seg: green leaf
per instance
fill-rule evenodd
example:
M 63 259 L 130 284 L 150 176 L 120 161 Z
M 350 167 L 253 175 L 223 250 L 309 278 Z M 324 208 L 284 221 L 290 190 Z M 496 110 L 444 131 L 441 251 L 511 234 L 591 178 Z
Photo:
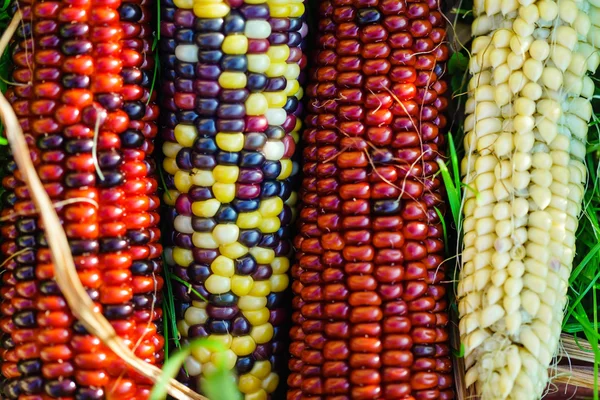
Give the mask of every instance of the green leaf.
M 445 163 L 440 159 L 437 160 L 442 176 L 443 180 L 447 193 L 449 203 L 454 222 L 456 227 L 460 227 L 460 208 L 461 204 L 460 195 L 460 191 L 455 187 L 454 182 Z
M 162 371 L 163 373 L 152 389 L 150 396 L 150 400 L 162 400 L 166 398 L 167 394 L 167 386 L 170 380 L 175 378 L 184 362 L 187 356 L 191 355 L 191 349 L 184 349 L 186 350 L 181 350 L 175 353 L 163 364 Z
M 215 373 L 208 376 L 203 382 L 201 386 L 203 392 L 209 399 L 222 400 L 241 400 L 242 396 L 237 387 L 232 373 L 220 367 Z
M 450 74 L 454 74 L 458 73 L 461 74 L 465 72 L 468 66 L 469 61 L 468 57 L 461 52 L 456 52 L 452 54 L 448 63 L 448 71 Z

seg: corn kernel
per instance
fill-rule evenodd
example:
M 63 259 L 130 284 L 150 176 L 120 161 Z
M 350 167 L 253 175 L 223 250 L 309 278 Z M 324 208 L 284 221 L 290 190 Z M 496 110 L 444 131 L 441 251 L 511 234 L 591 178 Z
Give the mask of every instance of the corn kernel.
M 225 183 L 236 183 L 239 175 L 239 167 L 235 166 L 225 165 L 218 165 L 213 169 L 212 174 L 214 175 L 214 179 L 218 182 Z
M 245 317 L 251 325 L 255 326 L 263 324 L 269 321 L 270 315 L 269 310 L 266 308 L 250 311 L 246 311 L 242 310 Z
M 194 232 L 192 235 L 192 241 L 195 247 L 207 249 L 218 249 L 219 245 L 215 240 L 211 233 L 203 232 Z
M 194 202 L 192 204 L 192 210 L 193 214 L 200 217 L 209 218 L 213 217 L 217 212 L 221 205 L 221 203 L 216 199 L 209 199 L 209 200 Z
M 233 34 L 226 36 L 222 44 L 222 49 L 223 53 L 233 55 L 243 55 L 247 53 L 248 49 L 248 39 L 245 35 L 241 34 Z M 246 85 L 244 84 L 242 87 Z
M 290 54 L 290 50 L 288 46 L 286 45 L 273 45 L 272 47 L 271 45 L 267 51 L 267 54 L 272 61 L 284 62 L 288 59 Z
M 177 199 L 180 193 L 176 190 L 170 189 L 165 192 L 163 196 L 163 200 L 166 205 L 171 206 L 175 206 L 176 202 Z
M 211 263 L 211 269 L 213 273 L 226 277 L 233 277 L 235 270 L 235 265 L 234 261 L 224 256 L 220 255 Z
M 195 16 L 199 18 L 204 18 L 208 19 L 217 18 L 223 18 L 229 13 L 230 9 L 227 5 L 223 3 L 211 4 L 207 4 L 195 3 L 193 8 Z
M 237 356 L 233 350 L 229 349 L 221 352 L 217 352 L 213 353 L 211 357 L 211 361 L 215 366 L 223 368 L 227 370 L 230 370 L 234 368 L 237 360 Z
M 250 393 L 258 391 L 261 387 L 262 381 L 253 375 L 249 374 L 244 374 L 239 377 L 239 381 L 238 386 L 242 393 Z
M 263 361 L 256 361 L 253 367 L 249 373 L 256 377 L 262 381 L 263 380 L 271 373 L 272 369 L 271 363 L 269 361 L 265 360 Z
M 174 132 L 175 138 L 180 145 L 184 147 L 192 147 L 198 135 L 197 128 L 193 125 L 189 125 L 179 124 L 175 127 Z
M 278 108 L 284 107 L 287 101 L 287 96 L 284 91 L 281 91 L 277 92 L 265 92 L 264 95 L 268 103 L 268 108 L 275 108 L 280 107 Z
M 189 326 L 185 320 L 186 319 L 182 319 L 177 322 L 177 327 L 178 331 L 183 337 L 187 337 L 188 335 Z
M 263 307 L 268 313 L 268 309 L 265 308 L 267 303 L 267 297 L 257 297 L 247 295 L 249 296 L 242 296 L 239 298 L 238 305 L 239 309 L 243 311 L 254 311 L 261 310 Z M 255 325 L 254 323 L 251 325 Z
M 284 273 L 282 274 L 276 274 L 274 273 L 269 279 L 271 286 L 271 291 L 276 293 L 285 291 L 289 285 L 289 279 L 288 275 Z
M 234 243 L 220 246 L 219 250 L 221 254 L 232 259 L 240 258 L 244 255 L 248 253 L 248 248 L 247 248 L 238 242 Z
M 248 97 L 245 103 L 246 111 L 246 115 L 255 116 L 264 115 L 268 108 L 269 108 L 269 104 L 264 94 L 258 93 L 251 93 Z
M 253 339 L 249 336 L 240 336 L 238 337 L 234 337 L 231 343 L 231 348 L 237 356 L 246 356 L 252 354 L 256 348 L 256 344 Z
M 204 346 L 192 346 L 191 349 L 191 353 L 193 357 L 197 359 L 200 363 L 204 364 L 210 361 L 212 354 L 212 352 Z
M 189 266 L 193 261 L 193 255 L 191 250 L 185 249 L 179 247 L 175 247 L 173 250 L 173 258 L 176 264 L 185 267 Z
M 206 377 L 207 376 L 209 377 L 213 375 L 218 372 L 218 369 L 216 365 L 211 361 L 207 362 L 208 363 L 203 364 L 202 371 L 202 375 Z
M 262 384 L 262 388 L 268 393 L 272 393 L 277 389 L 279 382 L 279 375 L 275 373 L 270 373 L 267 377 L 263 379 Z
M 276 257 L 271 263 L 273 274 L 284 274 L 289 270 L 290 264 L 289 259 L 286 257 Z
M 293 171 L 293 164 L 292 160 L 288 159 L 283 159 L 281 160 L 280 161 L 281 167 L 281 171 L 278 177 L 277 176 L 277 180 L 284 180 L 290 177 Z
M 279 197 L 273 197 L 264 200 L 260 202 L 259 209 L 260 214 L 264 217 L 275 217 L 281 213 L 283 209 L 283 200 Z
M 208 337 L 209 340 L 214 341 L 212 340 L 217 341 L 222 344 L 225 349 L 229 349 L 231 347 L 233 338 L 230 334 L 210 334 Z
M 186 172 L 180 170 L 178 171 L 177 171 L 174 177 L 174 182 L 176 189 L 182 193 L 188 193 L 192 185 L 192 180 L 190 174 Z
M 236 222 L 238 226 L 242 229 L 252 229 L 258 227 L 262 218 L 260 213 L 257 211 L 252 212 L 238 214 L 238 218 Z
M 275 256 L 274 250 L 267 248 L 258 247 L 254 247 L 249 250 L 250 253 L 255 259 L 259 264 L 270 264 L 273 260 Z
M 300 74 L 300 66 L 297 64 L 287 64 L 287 68 L 284 76 L 289 80 L 297 80 Z
M 287 69 L 287 64 L 284 62 L 277 62 L 271 61 L 270 65 L 269 66 L 265 72 L 266 77 L 276 77 L 283 76 L 285 73 Z
M 241 151 L 243 149 L 244 141 L 244 137 L 243 133 L 218 133 L 216 136 L 216 142 L 218 147 L 224 151 L 237 152 Z
M 252 328 L 250 335 L 257 344 L 263 344 L 269 342 L 273 337 L 274 332 L 273 327 L 270 323 L 259 325 Z
M 235 243 L 238 239 L 239 235 L 239 227 L 234 224 L 218 224 L 213 230 L 212 234 L 216 241 L 219 245 L 223 245 Z
M 163 160 L 163 170 L 169 174 L 174 175 L 178 172 L 180 171 L 180 169 L 176 162 L 176 159 L 167 157 Z
M 193 185 L 204 187 L 211 187 L 215 182 L 214 174 L 210 171 L 202 170 L 197 169 L 193 171 L 193 175 L 191 177 Z
M 204 284 L 207 291 L 213 294 L 222 294 L 230 291 L 231 287 L 231 282 L 230 278 L 225 277 L 217 275 L 210 275 L 206 280 Z
M 194 5 L 194 1 L 192 0 L 175 0 L 174 3 L 177 8 L 188 9 L 192 9 Z
M 270 58 L 265 54 L 248 54 L 247 57 L 248 67 L 248 71 L 256 73 L 265 73 L 269 67 L 271 62 Z
M 290 12 L 289 16 L 293 18 L 301 17 L 305 12 L 305 5 L 301 3 L 297 4 L 290 4 Z
M 235 184 L 225 183 L 216 182 L 212 187 L 212 191 L 216 199 L 221 203 L 228 203 L 232 202 L 235 198 L 236 188 Z
M 253 286 L 254 282 L 252 276 L 244 276 L 234 275 L 231 279 L 231 289 L 234 294 L 238 296 L 244 296 L 249 294 Z
M 254 296 L 267 296 L 271 291 L 271 284 L 269 280 L 266 280 L 262 281 L 255 281 L 249 295 Z
M 267 400 L 268 397 L 266 391 L 263 389 L 261 389 L 257 391 L 249 394 L 246 394 L 244 400 Z

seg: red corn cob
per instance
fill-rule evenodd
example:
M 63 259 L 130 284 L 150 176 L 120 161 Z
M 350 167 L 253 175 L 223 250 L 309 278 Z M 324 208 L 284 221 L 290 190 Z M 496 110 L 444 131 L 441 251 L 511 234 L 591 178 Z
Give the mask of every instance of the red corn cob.
M 299 233 L 296 239 L 297 263 L 293 268 L 294 306 L 288 400 L 397 399 L 451 399 L 453 395 L 448 342 L 445 288 L 440 282 L 444 276 L 442 226 L 434 208 L 443 209 L 442 184 L 437 164 L 444 143 L 443 130 L 447 122 L 442 113 L 447 106 L 446 83 L 441 79 L 448 54 L 443 18 L 436 0 L 422 2 L 389 0 L 320 1 L 318 43 L 316 62 L 307 91 L 309 102 L 304 155 L 305 163 Z
M 30 6 L 21 4 L 25 19 L 30 20 L 32 29 L 22 33 L 13 59 L 16 66 L 13 76 L 15 81 L 25 85 L 15 87 L 9 95 L 25 132 L 41 179 L 52 200 L 59 203 L 57 209 L 69 241 L 80 279 L 97 306 L 122 338 L 144 359 L 153 363 L 161 363 L 163 341 L 154 322 L 162 316 L 156 293 L 161 290 L 159 240 L 156 189 L 152 163 L 146 160 L 153 148 L 157 110 L 150 98 L 148 79 L 129 80 L 131 75 L 151 76 L 153 64 L 145 61 L 149 48 L 148 5 L 108 0 L 83 0 L 75 3 L 64 1 L 42 1 Z M 21 248 L 32 248 L 9 263 L 2 295 L 2 330 L 6 334 L 2 373 L 8 379 L 3 389 L 4 398 L 26 400 L 49 399 L 100 399 L 109 398 L 146 399 L 150 383 L 127 371 L 122 362 L 74 319 L 54 279 L 50 253 L 26 189 L 13 165 L 14 175 L 4 181 L 13 208 L 3 214 L 18 213 L 2 231 L 5 241 L 2 249 L 9 257 Z M 132 93 L 139 93 L 138 103 L 133 104 Z

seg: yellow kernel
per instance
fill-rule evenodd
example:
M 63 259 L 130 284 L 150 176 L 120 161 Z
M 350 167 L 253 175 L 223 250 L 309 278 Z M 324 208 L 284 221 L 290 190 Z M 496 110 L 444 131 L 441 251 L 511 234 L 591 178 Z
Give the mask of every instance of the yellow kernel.
M 185 249 L 179 247 L 175 247 L 173 250 L 173 259 L 177 265 L 184 267 L 186 267 L 190 265 L 193 261 L 193 255 L 191 250 Z
M 222 44 L 222 49 L 223 53 L 233 55 L 242 55 L 247 53 L 248 49 L 248 39 L 245 35 L 241 34 L 232 34 L 226 36 Z
M 273 337 L 274 332 L 273 327 L 270 323 L 266 323 L 261 325 L 255 326 L 251 329 L 250 335 L 257 344 L 263 344 L 269 342 Z
M 212 354 L 212 352 L 205 347 L 203 346 L 192 346 L 191 349 L 191 353 L 194 358 L 201 363 L 204 364 L 210 361 Z
M 266 99 L 268 103 L 268 108 L 279 108 L 284 107 L 287 101 L 287 96 L 284 91 L 280 91 L 278 92 L 264 92 L 264 96 Z
M 283 208 L 283 202 L 280 197 L 273 197 L 264 200 L 260 202 L 259 210 L 258 210 L 263 217 L 276 217 L 282 212 Z
M 266 391 L 263 389 L 261 389 L 257 391 L 249 394 L 246 394 L 244 400 L 267 400 L 268 397 Z
M 286 201 L 285 204 L 292 206 L 296 204 L 298 200 L 298 197 L 297 192 L 292 192 L 290 196 Z
M 247 82 L 247 78 L 244 73 L 236 72 L 231 72 L 225 71 L 218 77 L 218 82 L 221 87 L 225 89 L 241 89 L 245 88 Z
M 217 165 L 212 171 L 214 178 L 217 182 L 226 183 L 234 183 L 237 181 L 239 174 L 239 167 L 234 165 L 235 166 L 227 165 Z
M 254 247 L 249 250 L 250 254 L 254 257 L 258 264 L 270 264 L 273 260 L 275 256 L 274 250 L 267 248 L 258 247 Z
M 246 111 L 246 115 L 255 116 L 264 115 L 268 108 L 269 108 L 269 104 L 265 95 L 261 93 L 251 93 L 248 97 L 245 103 Z
M 293 170 L 293 164 L 292 160 L 288 159 L 282 159 L 281 161 L 280 159 L 281 171 L 277 179 L 278 180 L 284 180 L 288 178 L 292 174 Z
M 231 183 L 224 183 L 216 182 L 212 187 L 212 191 L 216 199 L 221 203 L 228 203 L 232 202 L 235 198 L 236 189 L 236 185 Z
M 289 57 L 290 53 L 290 48 L 286 45 L 273 45 L 275 46 L 270 46 L 268 50 L 267 49 L 267 54 L 272 62 L 275 61 L 281 62 L 285 62 Z
M 203 232 L 194 232 L 192 235 L 192 241 L 195 247 L 206 249 L 218 249 L 219 245 L 215 240 L 211 233 Z
M 200 170 L 196 169 L 191 177 L 192 182 L 195 186 L 210 187 L 215 183 L 215 179 L 212 171 Z
M 194 125 L 190 125 L 178 124 L 174 130 L 174 134 L 177 141 L 181 146 L 186 147 L 192 147 L 197 137 L 198 133 L 196 128 Z
M 239 337 L 234 337 L 231 344 L 231 348 L 237 356 L 246 356 L 252 354 L 256 348 L 256 344 L 253 339 L 249 336 L 241 336 Z
M 290 12 L 289 16 L 293 18 L 299 17 L 303 16 L 305 12 L 305 8 L 304 4 L 300 3 L 298 4 L 290 4 Z
M 249 294 L 252 289 L 254 282 L 252 276 L 244 276 L 234 275 L 231 279 L 231 289 L 234 294 L 238 296 L 244 296 Z
M 265 280 L 261 281 L 255 281 L 251 291 L 250 291 L 249 295 L 252 296 L 267 296 L 271 291 L 271 285 L 269 280 Z
M 288 18 L 290 15 L 290 6 L 288 5 L 278 5 L 276 6 L 271 6 L 270 9 L 270 14 L 272 18 Z
M 230 278 L 224 277 L 216 274 L 214 275 L 210 275 L 207 279 L 204 284 L 207 291 L 213 294 L 222 294 L 228 292 L 231 288 L 231 282 Z
M 220 246 L 219 250 L 221 254 L 232 259 L 236 259 L 241 257 L 248 253 L 248 248 L 237 242 L 234 243 Z
M 285 93 L 287 96 L 291 96 L 295 95 L 298 91 L 300 87 L 299 82 L 296 80 L 288 80 L 286 86 Z
M 202 365 L 202 374 L 204 377 L 214 375 L 217 371 L 218 373 L 218 369 L 217 366 L 212 362 L 210 361 Z
M 193 8 L 195 16 L 199 18 L 205 18 L 209 19 L 214 18 L 223 18 L 229 13 L 230 9 L 225 3 L 209 4 L 196 3 Z
M 256 361 L 253 367 L 249 373 L 258 378 L 261 380 L 265 379 L 271 372 L 272 370 L 271 364 L 269 361 L 265 360 L 263 361 Z
M 177 171 L 174 177 L 174 182 L 176 189 L 182 193 L 188 193 L 192 185 L 192 180 L 189 172 L 181 171 Z
M 300 72 L 300 68 L 299 64 L 291 63 L 293 64 L 287 64 L 286 71 L 284 75 L 288 80 L 294 80 L 298 79 Z
M 163 196 L 163 200 L 165 204 L 170 206 L 174 206 L 178 197 L 180 193 L 176 190 L 171 189 L 167 191 L 166 191 Z
M 229 349 L 231 346 L 233 337 L 229 334 L 212 334 L 208 336 L 209 340 L 213 341 L 213 340 L 218 342 L 222 344 L 225 349 Z
M 235 243 L 239 236 L 239 227 L 234 224 L 218 224 L 213 230 L 212 234 L 215 240 L 219 245 L 223 245 Z
M 274 373 L 270 373 L 267 377 L 263 379 L 262 384 L 263 389 L 268 393 L 272 393 L 277 389 L 279 382 L 279 378 L 278 374 Z
M 180 169 L 176 162 L 176 158 L 172 158 L 166 157 L 163 161 L 163 167 L 164 171 L 168 173 L 168 174 L 175 175 Z
M 261 387 L 262 382 L 258 378 L 251 374 L 245 374 L 240 376 L 238 384 L 239 390 L 243 393 L 252 393 L 258 391 Z
M 206 322 L 208 318 L 208 313 L 207 315 L 206 309 L 194 307 L 193 306 L 188 308 L 185 312 L 184 317 L 187 323 L 190 325 L 202 324 Z
M 213 217 L 216 213 L 221 205 L 221 203 L 216 199 L 209 199 L 209 200 L 193 202 L 192 205 L 192 210 L 193 214 L 200 217 L 209 218 Z
M 266 2 L 266 0 L 245 0 L 244 3 L 247 4 L 262 4 Z
M 236 223 L 241 229 L 252 229 L 258 227 L 260 223 L 262 216 L 258 211 L 253 211 L 255 212 L 239 213 Z
M 283 76 L 285 73 L 287 69 L 287 64 L 284 62 L 278 62 L 272 61 L 269 66 L 265 73 L 266 77 L 276 77 Z
M 296 98 L 300 100 L 302 99 L 304 95 L 304 91 L 302 87 L 300 86 L 298 90 L 295 95 Z
M 271 291 L 274 292 L 281 292 L 286 290 L 289 285 L 289 278 L 287 274 L 283 273 L 284 274 L 273 274 L 269 279 L 271 286 Z
M 268 314 L 268 309 L 265 308 L 267 303 L 267 297 L 258 297 L 252 296 L 246 295 L 248 296 L 240 296 L 238 303 L 239 309 L 243 311 L 255 311 L 260 310 L 264 308 Z M 256 324 L 251 324 L 254 325 Z
M 211 271 L 216 274 L 227 277 L 232 277 L 235 272 L 235 264 L 233 260 L 226 257 L 219 255 L 211 264 Z
M 250 324 L 254 326 L 263 324 L 269 321 L 270 315 L 268 308 L 262 308 L 262 309 L 250 311 L 242 311 L 243 314 L 249 322 Z
M 286 257 L 276 257 L 271 263 L 273 274 L 284 274 L 289 270 L 290 264 L 289 259 Z
M 258 73 L 264 73 L 269 67 L 271 61 L 267 54 L 249 54 L 245 57 L 247 57 L 248 67 L 248 71 Z
M 178 320 L 177 327 L 178 331 L 183 337 L 187 337 L 188 335 L 189 326 L 185 320 L 183 319 L 179 321 Z
M 237 359 L 237 355 L 230 349 L 221 352 L 217 352 L 213 353 L 211 357 L 211 361 L 215 366 L 223 368 L 227 370 L 231 370 L 235 366 Z
M 175 0 L 174 3 L 177 8 L 186 9 L 192 9 L 194 5 L 194 1 L 192 0 Z
M 244 137 L 243 133 L 223 133 L 221 132 L 216 135 L 216 142 L 218 147 L 223 150 L 233 152 L 238 152 L 243 149 L 244 141 Z

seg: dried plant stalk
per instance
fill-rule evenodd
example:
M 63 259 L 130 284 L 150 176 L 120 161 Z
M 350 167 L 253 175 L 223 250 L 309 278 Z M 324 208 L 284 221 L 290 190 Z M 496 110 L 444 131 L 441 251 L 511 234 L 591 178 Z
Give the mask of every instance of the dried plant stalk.
M 32 199 L 40 213 L 41 218 L 46 229 L 46 236 L 52 255 L 56 282 L 61 290 L 73 314 L 85 327 L 92 334 L 97 337 L 134 370 L 156 383 L 163 373 L 160 369 L 138 358 L 118 336 L 112 326 L 101 313 L 93 312 L 94 304 L 86 292 L 77 274 L 67 237 L 53 205 L 42 184 L 31 159 L 29 150 L 22 129 L 10 104 L 4 96 L 0 93 L 0 116 L 6 128 L 6 134 L 14 159 L 31 194 Z M 168 388 L 168 393 L 179 400 L 209 400 L 171 378 Z M 13 18 L 10 24 L 0 39 L 0 54 L 3 53 L 16 30 L 22 18 L 19 10 Z

